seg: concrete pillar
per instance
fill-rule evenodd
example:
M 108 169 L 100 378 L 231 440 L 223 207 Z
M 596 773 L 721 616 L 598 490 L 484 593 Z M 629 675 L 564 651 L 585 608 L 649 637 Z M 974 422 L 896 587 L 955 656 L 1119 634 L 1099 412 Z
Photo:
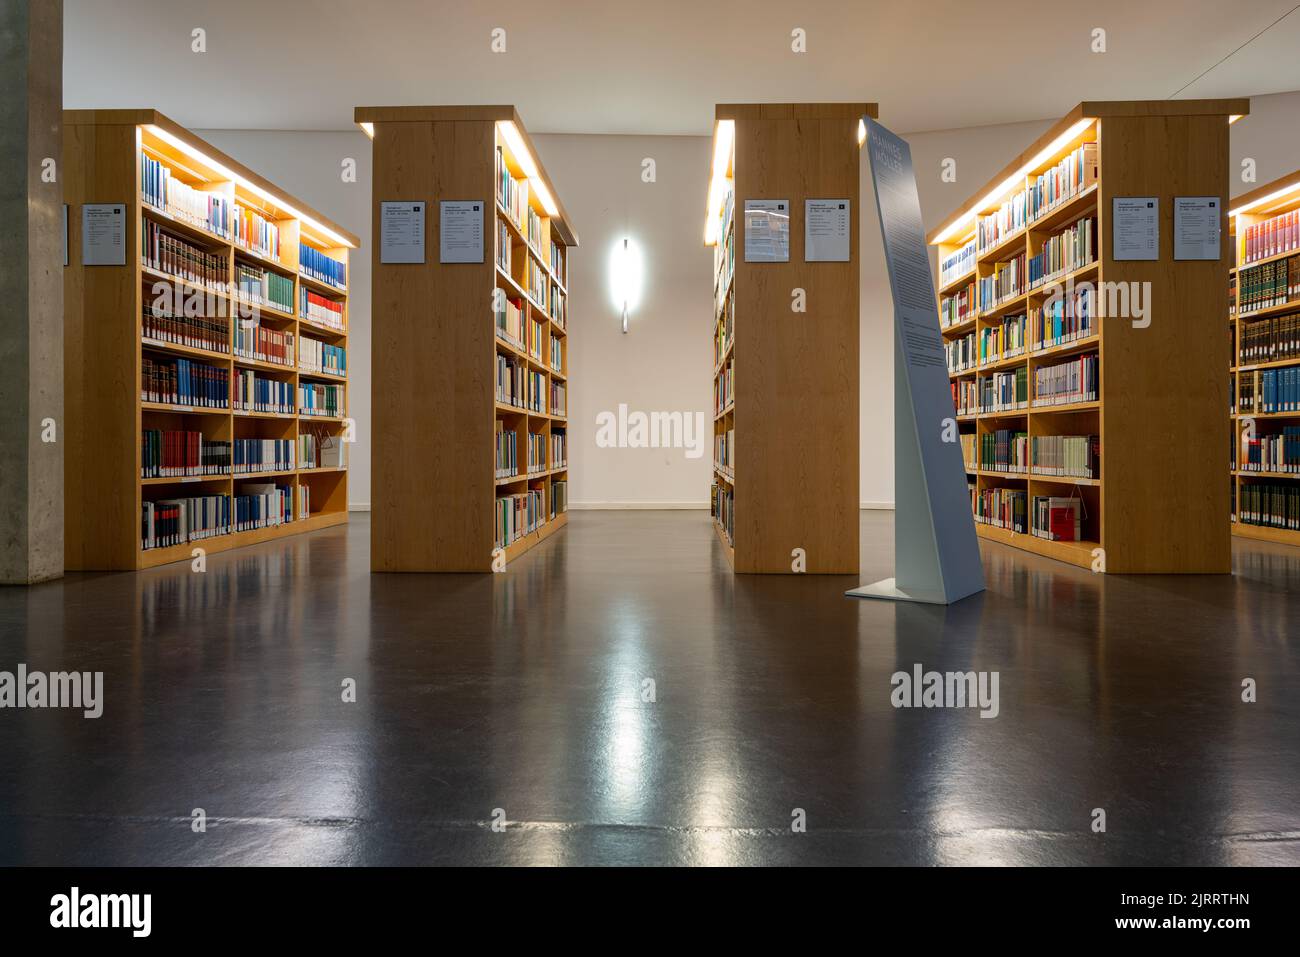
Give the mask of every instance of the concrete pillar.
M 62 68 L 63 0 L 4 0 L 0 5 L 0 584 L 28 584 L 59 577 L 63 569 L 63 349 L 62 170 Z

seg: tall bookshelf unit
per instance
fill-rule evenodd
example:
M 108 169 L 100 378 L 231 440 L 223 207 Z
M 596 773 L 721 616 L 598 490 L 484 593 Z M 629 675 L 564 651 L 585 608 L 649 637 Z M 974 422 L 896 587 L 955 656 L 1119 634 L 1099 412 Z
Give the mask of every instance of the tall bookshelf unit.
M 374 178 L 373 327 L 373 382 L 372 571 L 487 572 L 511 561 L 566 526 L 568 472 L 568 261 L 579 240 L 515 108 L 510 106 L 358 107 L 354 119 L 372 137 Z M 383 202 L 425 201 L 424 263 L 383 263 L 381 224 Z M 440 203 L 482 200 L 483 262 L 441 263 Z
M 71 570 L 127 570 L 190 559 L 195 546 L 213 553 L 347 522 L 346 415 L 346 363 L 317 364 L 321 344 L 347 350 L 347 252 L 360 243 L 356 237 L 155 110 L 65 111 L 62 174 L 68 214 L 68 265 L 65 271 L 65 566 Z M 125 208 L 124 265 L 82 265 L 82 216 L 84 204 L 122 204 Z M 221 456 L 221 443 L 282 439 L 280 469 L 235 473 L 233 448 L 201 474 L 194 474 L 197 448 Z M 208 405 L 146 397 L 148 371 L 168 367 L 178 382 L 207 377 L 211 398 L 224 386 L 228 398 Z M 190 525 L 203 517 L 191 501 L 207 499 L 206 537 L 190 539 L 186 531 L 161 544 L 162 503 L 184 501 Z M 164 475 L 145 477 L 148 433 L 190 433 L 189 449 L 163 445 Z M 331 450 L 316 461 L 337 463 L 305 469 L 298 450 L 313 441 Z M 287 500 L 272 507 L 252 486 L 276 486 Z M 155 503 L 155 547 L 145 547 L 147 504 Z M 254 388 L 276 393 L 278 411 L 266 411 Z M 236 408 L 233 399 L 246 393 L 256 401 Z M 327 273 L 342 279 L 342 285 L 316 278 Z
M 1235 254 L 1230 296 L 1229 323 L 1232 351 L 1230 379 L 1234 442 L 1230 451 L 1233 534 L 1240 537 L 1300 546 L 1300 170 L 1236 198 L 1230 206 Z
M 1218 196 L 1227 204 L 1229 117 L 1248 113 L 1248 100 L 1083 102 L 1061 119 L 929 234 L 940 263 L 940 324 L 949 352 L 955 411 L 967 452 L 967 474 L 980 537 L 1107 573 L 1227 573 L 1230 569 L 1227 484 L 1221 478 L 1227 409 L 1222 303 L 1230 264 L 1228 243 L 1216 261 L 1174 261 L 1173 244 L 1174 197 Z M 1114 198 L 1159 197 L 1159 260 L 1115 260 L 1110 239 Z M 1143 292 L 1149 324 L 1139 328 L 1122 311 L 1122 293 L 1116 292 L 1114 317 L 1102 315 L 1113 289 Z M 1066 436 L 1075 439 L 1065 459 L 1052 447 Z
M 704 242 L 714 247 L 713 370 L 714 404 L 714 470 L 711 497 L 714 527 L 728 561 L 737 573 L 792 573 L 857 574 L 859 567 L 859 254 L 861 129 L 863 117 L 877 117 L 877 105 L 869 103 L 717 105 Z M 745 262 L 745 202 L 762 199 L 789 201 L 789 262 Z M 805 262 L 805 203 L 809 199 L 849 200 L 849 260 Z M 804 313 L 793 309 L 796 290 L 803 290 Z

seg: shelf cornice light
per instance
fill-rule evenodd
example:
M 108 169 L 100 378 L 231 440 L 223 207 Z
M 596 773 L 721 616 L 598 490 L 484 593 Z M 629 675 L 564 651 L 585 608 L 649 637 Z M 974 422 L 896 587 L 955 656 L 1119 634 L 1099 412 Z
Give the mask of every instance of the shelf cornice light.
M 1243 118 L 1244 114 L 1233 114 L 1229 116 L 1228 121 L 1229 125 L 1235 124 L 1235 123 Z
M 549 217 L 559 217 L 558 206 L 540 174 L 539 170 L 517 126 L 513 121 L 503 120 L 498 122 L 498 128 L 524 174 L 530 182 L 530 188 L 537 195 Z
M 355 248 L 354 243 L 335 232 L 331 229 L 250 180 L 213 159 L 184 140 L 155 125 L 149 124 L 145 128 L 153 135 L 208 167 L 222 178 L 232 181 L 248 191 L 273 204 L 276 208 L 308 225 L 313 230 L 333 241 L 340 247 Z
M 372 140 L 375 138 L 375 128 L 373 122 L 360 122 L 359 125 L 367 136 Z
M 935 245 L 958 235 L 977 218 L 980 212 L 994 206 L 1018 185 L 1023 186 L 1025 178 L 1030 171 L 1040 166 L 1059 152 L 1071 141 L 1080 135 L 1095 122 L 1093 118 L 1084 118 L 1072 125 L 963 214 L 951 223 L 934 240 Z
M 714 145 L 706 217 L 705 246 L 715 246 L 720 239 L 719 235 L 721 212 L 726 193 L 727 178 L 735 132 L 735 121 L 723 119 L 718 122 L 714 137 Z
M 1238 207 L 1230 210 L 1228 215 L 1233 217 L 1260 207 L 1265 206 L 1300 192 L 1300 181 Z

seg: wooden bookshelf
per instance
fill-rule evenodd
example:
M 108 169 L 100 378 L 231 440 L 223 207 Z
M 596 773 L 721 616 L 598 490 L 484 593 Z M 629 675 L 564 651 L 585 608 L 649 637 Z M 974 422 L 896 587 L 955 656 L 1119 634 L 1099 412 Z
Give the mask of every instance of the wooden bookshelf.
M 346 451 L 346 384 L 339 416 L 301 415 L 299 387 L 311 383 L 345 384 L 348 377 L 305 371 L 300 362 L 304 337 L 346 349 L 348 289 L 318 282 L 303 273 L 300 243 L 346 266 L 349 250 L 359 244 L 358 238 L 155 110 L 65 111 L 62 173 L 68 213 L 68 265 L 65 271 L 65 483 L 65 565 L 70 571 L 139 569 L 191 558 L 196 546 L 212 553 L 347 522 L 347 468 L 142 478 L 143 430 L 170 429 L 201 432 L 205 440 L 289 439 L 296 454 L 300 435 L 319 433 Z M 168 547 L 142 548 L 142 507 L 145 502 L 200 496 L 236 497 L 243 483 L 272 483 L 291 488 L 293 521 L 202 538 Z M 142 370 L 146 361 L 195 360 L 226 372 L 233 401 L 236 376 L 246 370 L 287 385 L 292 412 L 276 413 L 190 406 L 142 400 Z M 166 167 L 174 181 L 257 214 L 279 230 L 279 257 L 269 257 L 180 213 L 153 205 L 143 187 L 145 157 Z M 82 208 L 85 203 L 121 203 L 125 208 L 125 265 L 82 266 Z M 211 285 L 181 279 L 143 263 L 143 241 L 152 225 L 210 255 L 221 267 Z M 218 320 L 211 349 L 147 336 L 145 317 L 164 294 L 185 313 Z M 293 336 L 293 349 L 281 365 L 235 354 L 235 337 L 241 328 L 254 336 L 262 329 Z M 239 292 L 235 277 L 241 264 L 273 274 L 288 310 L 257 303 Z M 310 323 L 301 314 L 301 290 L 309 288 L 338 305 L 338 329 Z
M 718 105 L 715 112 L 714 157 L 706 215 L 706 244 L 714 247 L 713 369 L 715 454 L 711 497 L 715 531 L 736 573 L 792 573 L 795 549 L 803 549 L 807 573 L 856 574 L 859 568 L 859 321 L 860 125 L 863 117 L 877 117 L 877 105 L 868 103 Z M 835 198 L 850 201 L 850 257 L 848 262 L 804 262 L 804 200 Z M 790 220 L 789 262 L 746 262 L 744 255 L 744 201 L 756 199 L 788 200 Z M 718 460 L 716 441 L 731 434 L 734 453 L 729 463 Z M 806 312 L 792 310 L 794 290 L 804 289 Z M 729 378 L 736 386 L 725 396 L 719 390 Z
M 1300 462 L 1296 462 L 1298 439 L 1285 443 L 1279 460 L 1266 459 L 1261 452 L 1252 463 L 1251 445 L 1268 441 L 1300 426 L 1300 409 L 1274 411 L 1263 404 L 1265 373 L 1300 368 L 1300 216 L 1300 170 L 1236 197 L 1229 206 L 1234 252 L 1229 308 L 1229 329 L 1231 346 L 1230 389 L 1233 445 L 1230 449 L 1231 531 L 1238 537 L 1300 546 Z M 1286 285 L 1269 300 L 1244 301 L 1248 295 L 1254 300 L 1264 272 L 1287 273 Z M 1267 504 L 1261 500 L 1261 486 L 1283 491 L 1282 501 L 1275 503 L 1276 520 L 1253 513 Z M 1289 523 L 1285 495 L 1293 497 Z M 1256 339 L 1271 327 L 1274 337 Z M 1273 238 L 1257 234 L 1273 229 Z
M 377 237 L 373 254 L 373 365 L 384 372 L 373 380 L 372 571 L 483 572 L 512 561 L 566 525 L 568 461 L 554 458 L 551 441 L 568 433 L 567 407 L 552 404 L 553 389 L 568 389 L 567 265 L 579 240 L 516 110 L 509 106 L 358 107 L 354 118 L 373 139 L 373 222 Z M 424 264 L 382 263 L 380 215 L 382 202 L 426 201 Z M 481 263 L 440 263 L 440 203 L 483 200 L 484 255 Z M 498 398 L 497 369 L 505 361 L 539 381 L 543 401 L 518 405 Z M 509 541 L 497 522 L 502 500 L 531 495 L 540 508 Z M 521 328 L 537 332 L 537 350 L 496 331 L 503 303 L 517 304 Z M 496 474 L 496 432 L 514 432 L 515 474 Z M 514 183 L 527 185 L 527 204 L 510 202 L 498 182 L 498 157 Z M 528 435 L 539 437 L 545 454 L 530 473 L 526 448 Z
M 1229 487 L 1218 470 L 1229 439 L 1225 429 L 1226 387 L 1221 303 L 1230 265 L 1228 243 L 1219 261 L 1173 261 L 1173 205 L 1176 196 L 1219 196 L 1228 201 L 1228 117 L 1249 113 L 1246 99 L 1227 100 L 1082 102 L 1021 153 L 928 235 L 939 254 L 941 328 L 947 300 L 974 283 L 972 307 L 941 330 L 947 343 L 975 333 L 974 367 L 950 373 L 951 380 L 980 397 L 981 379 L 1022 369 L 1027 388 L 1023 403 L 965 408 L 957 402 L 959 430 L 973 435 L 977 457 L 984 436 L 1002 429 L 1026 434 L 1028 440 L 1049 436 L 1098 436 L 1099 474 L 1079 477 L 1044 473 L 1034 467 L 1019 475 L 990 470 L 982 460 L 967 462 L 968 480 L 976 497 L 1002 489 L 1026 492 L 1025 532 L 976 521 L 979 536 L 1088 568 L 1115 573 L 1229 573 L 1230 543 L 1225 522 Z M 1035 340 L 1031 322 L 1019 355 L 981 354 L 978 347 L 984 331 L 1001 328 L 1005 317 L 1032 316 L 1063 286 L 1096 293 L 1092 327 L 1074 330 L 1074 338 Z M 1085 143 L 1096 143 L 1097 177 L 1026 215 L 1026 222 L 979 243 L 979 223 Z M 1087 217 L 1096 227 L 1093 261 L 1073 261 L 1031 289 L 1025 277 L 1013 296 L 991 300 L 983 283 L 1014 259 L 1038 257 L 1047 242 Z M 1115 197 L 1159 196 L 1159 260 L 1114 260 L 1109 235 Z M 1097 397 L 1049 405 L 1035 391 L 1036 372 L 1070 358 L 1097 355 Z M 1080 498 L 1082 515 L 1080 540 L 1054 540 L 1032 534 L 1034 497 Z M 1148 326 L 1136 329 L 1129 318 L 1101 316 L 1111 289 L 1149 282 Z M 970 268 L 945 272 L 942 264 L 974 239 L 978 245 Z

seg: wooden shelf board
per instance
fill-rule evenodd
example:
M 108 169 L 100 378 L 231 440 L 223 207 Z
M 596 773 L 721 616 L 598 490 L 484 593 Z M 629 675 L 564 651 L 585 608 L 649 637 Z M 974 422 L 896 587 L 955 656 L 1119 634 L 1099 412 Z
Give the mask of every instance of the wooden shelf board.
M 347 287 L 339 288 L 311 277 L 300 271 L 296 273 L 300 283 L 317 292 L 336 298 L 346 298 L 348 294 Z
M 1033 414 L 1043 414 L 1099 410 L 1101 405 L 1100 401 L 1092 401 L 1053 405 L 1046 405 L 1040 406 L 1032 405 L 1029 411 Z
M 1069 225 L 1086 215 L 1088 211 L 1096 206 L 1099 183 L 1095 181 L 1093 184 L 1069 199 L 1048 210 L 1030 222 L 1028 228 L 1035 232 L 1053 231 Z
M 282 365 L 259 359 L 242 356 L 234 354 L 233 359 L 235 365 L 244 367 L 276 372 L 280 372 L 292 375 L 297 371 L 293 365 Z
M 1277 479 L 1288 480 L 1300 480 L 1300 473 L 1277 472 L 1269 471 L 1267 472 L 1238 469 L 1230 473 L 1241 478 L 1260 478 L 1273 480 Z
M 952 336 L 963 335 L 975 330 L 977 323 L 977 314 L 969 317 L 958 323 L 952 324 L 946 327 L 941 327 L 941 333 L 945 336 Z
M 1287 314 L 1300 312 L 1300 298 L 1290 300 L 1281 304 L 1263 308 L 1247 313 L 1234 312 L 1235 319 L 1245 322 Z
M 314 321 L 302 316 L 298 316 L 297 320 L 300 326 L 300 331 L 332 338 L 345 338 L 347 334 L 346 328 L 342 329 L 337 329 Z
M 977 521 L 975 525 L 978 537 L 1010 546 L 1081 567 L 1090 569 L 1093 561 L 1092 550 L 1099 547 L 1098 543 L 1089 541 L 1073 542 L 1049 541 L 1027 533 L 1019 533 L 1006 529 L 996 527 Z
M 232 413 L 230 408 L 216 409 L 141 401 L 140 406 L 142 411 L 178 412 L 177 413 L 228 416 Z
M 230 240 L 202 227 L 189 223 L 151 205 L 142 200 L 140 208 L 145 218 L 152 220 L 169 229 L 182 234 L 207 246 L 216 246 L 229 249 L 233 245 Z
M 1027 291 L 1030 297 L 1051 295 L 1049 291 L 1054 287 L 1062 287 L 1072 282 L 1077 282 L 1086 276 L 1099 270 L 1100 266 L 1100 260 L 1095 260 L 1089 264 L 1079 267 L 1074 270 L 1051 279 L 1047 279 Z
M 1100 343 L 1100 334 L 1094 335 L 1073 340 L 1038 350 L 1033 350 L 1028 353 L 1030 358 L 1035 360 L 1051 357 L 1058 357 L 1099 347 Z
M 231 353 L 222 353 L 200 348 L 146 338 L 141 338 L 141 348 L 200 358 L 213 362 L 224 362 L 229 364 L 232 359 Z
M 983 251 L 977 251 L 977 264 L 1002 261 L 1000 257 L 1004 254 L 1010 252 L 1017 243 L 1022 246 L 1026 246 L 1027 229 L 1021 227 L 1008 235 L 993 246 Z
M 314 371 L 297 368 L 297 374 L 301 377 L 325 380 L 335 382 L 347 382 L 347 374 L 339 374 L 322 371 Z M 291 367 L 287 367 L 289 371 L 296 371 Z
M 975 280 L 977 270 L 974 268 L 940 286 L 937 292 L 941 296 L 966 288 L 971 282 Z
M 723 553 L 734 570 L 735 560 L 734 546 L 728 539 L 725 531 L 721 524 L 711 516 L 710 520 L 716 535 L 722 547 Z
M 554 518 L 547 521 L 537 530 L 521 537 L 505 548 L 505 555 L 507 565 L 534 547 L 540 544 L 567 524 L 567 512 L 559 514 Z
M 1254 540 L 1294 546 L 1300 545 L 1300 531 L 1290 530 L 1249 524 L 1239 521 L 1231 523 L 1231 534 L 1238 537 Z
M 138 482 L 143 486 L 152 486 L 176 484 L 197 484 L 217 482 L 229 482 L 232 477 L 230 473 L 218 475 L 196 476 L 173 476 L 142 478 Z
M 236 532 L 160 549 L 138 549 L 136 568 L 144 569 L 179 561 L 191 561 L 193 548 L 203 548 L 208 555 L 346 523 L 348 519 L 348 512 L 320 513 L 282 525 Z

